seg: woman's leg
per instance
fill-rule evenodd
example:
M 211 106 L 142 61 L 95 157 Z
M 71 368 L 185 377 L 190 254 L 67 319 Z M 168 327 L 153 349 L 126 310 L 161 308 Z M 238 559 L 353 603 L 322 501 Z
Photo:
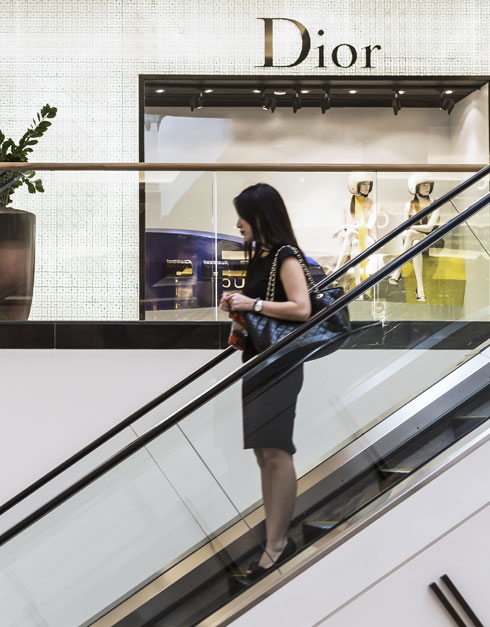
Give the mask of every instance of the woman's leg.
M 279 557 L 287 542 L 287 535 L 295 504 L 297 487 L 295 470 L 292 455 L 280 449 L 269 448 L 255 450 L 261 471 L 265 513 L 266 515 L 266 549 L 259 562 L 260 566 L 266 568 L 272 566 L 274 561 Z

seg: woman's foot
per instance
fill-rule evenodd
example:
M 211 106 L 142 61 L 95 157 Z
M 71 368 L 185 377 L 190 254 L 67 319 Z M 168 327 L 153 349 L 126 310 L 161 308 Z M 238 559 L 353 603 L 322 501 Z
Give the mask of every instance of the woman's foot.
M 254 581 L 276 567 L 290 557 L 296 550 L 296 544 L 292 538 L 288 537 L 285 543 L 281 548 L 274 550 L 269 549 L 263 553 L 259 562 L 252 562 L 247 569 L 246 574 L 249 579 Z
M 392 275 L 392 276 L 389 277 L 388 282 L 389 284 L 394 286 L 398 286 L 399 282 L 399 277 L 396 277 Z
M 421 295 L 418 294 L 418 290 L 417 289 L 415 290 L 416 294 L 416 298 L 417 302 L 426 302 L 426 299 L 425 294 L 421 294 Z

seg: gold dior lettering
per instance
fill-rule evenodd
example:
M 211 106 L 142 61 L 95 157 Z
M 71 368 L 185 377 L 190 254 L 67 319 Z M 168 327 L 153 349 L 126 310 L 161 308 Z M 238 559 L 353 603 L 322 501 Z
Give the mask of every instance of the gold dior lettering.
M 298 65 L 304 61 L 310 53 L 312 42 L 310 34 L 306 27 L 298 21 L 290 18 L 256 18 L 264 21 L 264 65 L 258 67 L 293 67 Z M 295 61 L 285 65 L 279 65 L 274 63 L 273 58 L 273 37 L 274 23 L 279 21 L 292 23 L 298 29 L 301 39 L 301 48 Z M 331 50 L 330 55 L 332 63 L 337 67 L 346 69 L 351 67 L 359 61 L 364 63 L 363 68 L 373 68 L 373 53 L 377 50 L 381 50 L 381 45 L 368 45 L 361 48 L 361 54 L 353 44 L 343 43 L 336 46 Z M 325 45 L 321 44 L 315 48 L 318 50 L 318 67 L 322 68 L 326 67 L 325 62 Z M 321 28 L 317 33 L 320 38 L 325 34 Z

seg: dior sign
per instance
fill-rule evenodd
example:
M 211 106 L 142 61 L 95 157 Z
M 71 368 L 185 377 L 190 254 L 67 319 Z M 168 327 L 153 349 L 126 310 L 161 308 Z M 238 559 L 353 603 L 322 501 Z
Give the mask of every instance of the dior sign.
M 312 39 L 306 27 L 298 21 L 290 18 L 256 18 L 264 21 L 264 63 L 261 67 L 280 67 L 284 68 L 297 66 L 307 59 L 310 54 L 312 46 Z M 315 49 L 318 62 L 317 67 L 326 68 L 330 63 L 339 68 L 349 68 L 357 64 L 364 68 L 373 68 L 373 54 L 381 49 L 381 45 L 369 45 L 362 47 L 358 50 L 354 45 L 347 43 L 341 43 L 326 52 L 324 43 L 320 43 Z M 295 52 L 296 58 L 293 62 L 283 65 L 279 65 L 273 60 L 274 37 L 274 23 L 287 22 L 295 26 L 300 36 L 298 48 Z M 317 33 L 319 43 L 325 33 L 321 28 Z

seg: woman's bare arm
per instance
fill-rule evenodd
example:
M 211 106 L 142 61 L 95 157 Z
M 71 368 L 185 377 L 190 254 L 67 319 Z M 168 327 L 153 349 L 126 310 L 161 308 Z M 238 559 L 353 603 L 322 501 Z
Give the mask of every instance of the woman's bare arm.
M 299 261 L 294 257 L 288 257 L 281 263 L 280 273 L 280 277 L 288 300 L 284 302 L 266 301 L 263 302 L 262 314 L 270 317 L 293 321 L 305 321 L 311 316 L 311 304 L 306 279 Z M 255 300 L 242 294 L 232 294 L 229 301 L 232 310 L 237 311 L 252 311 Z

